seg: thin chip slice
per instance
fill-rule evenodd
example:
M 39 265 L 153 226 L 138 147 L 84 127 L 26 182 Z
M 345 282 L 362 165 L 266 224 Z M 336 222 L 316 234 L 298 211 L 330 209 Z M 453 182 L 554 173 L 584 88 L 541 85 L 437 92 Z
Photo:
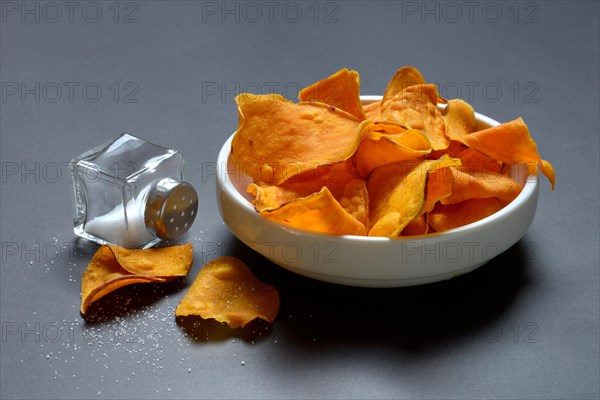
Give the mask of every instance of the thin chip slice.
M 245 174 L 251 177 L 255 183 L 279 184 L 297 175 L 320 166 L 341 162 L 351 157 L 359 143 L 360 135 L 359 122 L 356 117 L 335 107 L 320 103 L 308 102 L 295 104 L 278 95 L 254 95 L 245 93 L 236 97 L 239 113 L 239 125 L 232 142 L 232 155 Z
M 82 277 L 81 298 L 81 304 L 80 309 L 81 313 L 85 315 L 92 303 L 109 293 L 124 286 L 139 283 L 148 283 L 152 282 L 159 283 L 167 281 L 167 279 L 162 277 L 135 275 L 126 270 L 119 264 L 112 251 L 108 246 L 102 245 L 94 255 Z
M 481 199 L 472 199 L 450 205 L 444 205 L 438 204 L 434 210 L 428 214 L 429 226 L 435 231 L 440 232 L 459 227 L 478 221 L 491 215 L 503 208 L 503 204 L 496 198 L 483 198 Z
M 168 277 L 180 277 L 185 276 L 189 273 L 193 260 L 193 249 L 191 243 L 180 245 L 146 249 L 128 249 L 118 246 L 108 245 L 116 260 L 124 269 L 133 274 L 149 276 Z
M 393 163 L 422 157 L 431 152 L 431 146 L 427 137 L 417 130 L 411 129 L 398 134 L 388 134 L 377 132 L 363 133 L 363 139 L 353 157 L 355 162 L 357 174 L 361 177 L 367 177 L 371 171 L 380 166 Z
M 450 141 L 445 132 L 446 128 L 446 123 L 441 112 L 437 106 L 437 87 L 433 84 L 409 86 L 403 91 L 390 98 L 386 101 L 381 103 L 381 106 L 367 113 L 367 118 L 375 122 L 393 122 L 401 125 L 408 129 L 416 129 L 422 132 L 429 140 L 433 150 L 443 150 L 449 147 Z
M 410 222 L 423 213 L 426 202 L 426 187 L 428 175 L 437 170 L 454 166 L 460 166 L 460 160 L 445 156 L 436 161 L 424 160 L 411 160 L 382 166 L 374 170 L 369 176 L 367 182 L 367 187 L 369 195 L 369 214 L 370 228 L 368 232 L 368 236 L 376 236 L 397 237 Z
M 347 184 L 355 179 L 354 169 L 350 160 L 344 162 L 309 171 L 295 177 L 279 185 L 260 185 L 253 183 L 248 186 L 247 191 L 254 196 L 253 204 L 257 212 L 266 211 L 272 211 L 293 200 L 305 197 L 320 191 L 323 187 L 327 187 L 331 192 L 335 199 L 339 201 L 343 195 Z
M 327 104 L 338 108 L 356 116 L 360 120 L 365 120 L 366 116 L 361 104 L 360 95 L 360 79 L 359 74 L 355 71 L 344 68 L 332 75 L 305 88 L 300 91 L 298 96 L 301 101 L 315 101 Z
M 487 171 L 470 171 L 466 169 L 458 168 L 453 168 L 453 183 L 451 195 L 440 200 L 442 204 L 452 204 L 475 198 L 489 198 L 494 197 L 499 199 L 502 203 L 507 204 L 517 197 L 522 189 L 521 185 L 508 176 L 499 173 Z
M 264 211 L 259 214 L 270 220 L 299 229 L 315 232 L 340 235 L 344 234 L 355 235 L 365 235 L 366 231 L 363 224 L 344 209 L 340 203 L 335 199 L 327 187 L 323 187 L 321 191 L 302 198 L 291 201 L 272 211 Z
M 417 85 L 421 85 L 426 83 L 425 79 L 422 75 L 419 70 L 411 66 L 406 66 L 399 69 L 389 82 L 383 96 L 382 102 L 386 101 L 410 86 Z
M 275 288 L 258 280 L 244 263 L 235 257 L 225 256 L 214 260 L 204 265 L 186 294 L 175 310 L 176 316 L 198 316 L 204 319 L 214 319 L 220 322 L 224 322 L 232 328 L 244 327 L 250 322 L 258 318 L 272 323 L 275 319 L 279 310 L 280 304 L 279 294 Z
M 540 166 L 542 172 L 547 178 L 551 184 L 552 191 L 555 185 L 555 174 L 554 169 L 550 163 L 541 159 L 535 143 L 530 135 L 529 129 L 521 117 L 512 121 L 468 134 L 456 131 L 448 131 L 451 139 L 459 141 L 472 148 L 498 161 L 510 164 L 523 163 L 535 163 Z

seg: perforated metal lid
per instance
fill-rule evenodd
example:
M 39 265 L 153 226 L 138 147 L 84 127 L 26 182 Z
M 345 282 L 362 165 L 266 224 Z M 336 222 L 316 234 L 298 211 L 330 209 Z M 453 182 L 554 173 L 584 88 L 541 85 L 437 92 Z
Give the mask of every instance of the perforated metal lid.
M 193 186 L 186 182 L 179 181 L 169 178 L 165 178 L 157 183 L 150 191 L 146 205 L 145 212 L 145 222 L 147 227 L 153 229 L 158 237 L 164 240 L 174 240 L 182 236 L 189 230 L 195 219 L 198 207 L 198 199 L 197 194 Z

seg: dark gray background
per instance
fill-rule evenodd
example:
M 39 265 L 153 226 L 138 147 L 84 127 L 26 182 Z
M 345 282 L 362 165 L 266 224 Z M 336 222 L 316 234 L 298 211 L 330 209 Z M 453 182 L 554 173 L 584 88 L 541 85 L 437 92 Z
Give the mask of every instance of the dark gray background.
M 599 7 L 596 1 L 391 2 L 379 1 L 285 2 L 106 1 L 76 2 L 1 1 L 1 246 L 1 398 L 514 398 L 599 398 L 599 379 L 598 162 L 599 146 Z M 523 240 L 477 271 L 451 281 L 419 287 L 392 289 L 360 289 L 316 282 L 279 269 L 245 247 L 223 225 L 216 205 L 214 165 L 219 148 L 238 125 L 234 96 L 241 91 L 281 93 L 293 99 L 298 89 L 345 67 L 360 71 L 362 94 L 381 94 L 393 73 L 403 65 L 414 65 L 448 97 L 463 97 L 480 112 L 502 122 L 523 116 L 543 156 L 555 165 L 558 181 L 555 193 L 542 181 L 537 216 Z M 80 278 L 96 247 L 74 237 L 72 230 L 72 199 L 66 164 L 70 158 L 125 131 L 182 151 L 187 161 L 186 177 L 200 192 L 200 214 L 187 239 L 194 243 L 195 262 L 189 280 L 164 286 L 142 285 L 123 289 L 101 301 L 97 321 L 86 323 L 79 314 Z M 236 332 L 213 323 L 177 323 L 172 312 L 203 263 L 220 255 L 235 255 L 246 261 L 260 278 L 279 287 L 282 308 L 274 325 L 257 323 Z

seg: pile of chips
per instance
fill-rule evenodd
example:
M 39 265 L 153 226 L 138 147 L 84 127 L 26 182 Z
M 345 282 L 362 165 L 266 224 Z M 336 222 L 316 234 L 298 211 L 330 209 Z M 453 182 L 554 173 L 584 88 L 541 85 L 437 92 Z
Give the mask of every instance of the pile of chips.
M 400 69 L 390 81 L 381 100 L 363 106 L 360 99 L 360 80 L 357 72 L 344 69 L 302 90 L 297 104 L 275 94 L 259 95 L 244 93 L 236 97 L 239 115 L 239 125 L 232 142 L 232 155 L 237 167 L 253 180 L 247 191 L 254 196 L 253 206 L 264 218 L 297 228 L 327 234 L 395 237 L 440 232 L 474 222 L 495 213 L 513 200 L 522 190 L 521 184 L 510 177 L 509 171 L 513 164 L 526 163 L 531 174 L 541 170 L 554 188 L 555 177 L 552 165 L 541 158 L 522 118 L 478 131 L 473 107 L 461 100 L 447 101 L 440 97 L 434 84 L 428 84 L 419 71 L 411 66 Z
M 208 263 L 203 267 L 185 296 L 176 309 L 176 316 L 199 316 L 205 319 L 213 319 L 226 323 L 232 328 L 242 327 L 258 318 L 273 323 L 280 307 L 279 294 L 275 288 L 258 280 L 244 263 L 235 257 L 222 257 Z M 83 275 L 80 312 L 84 315 L 89 311 L 92 303 L 115 290 L 128 285 L 140 283 L 162 283 L 186 276 L 189 272 L 193 261 L 192 244 L 148 249 L 128 249 L 118 246 L 102 245 L 95 254 Z

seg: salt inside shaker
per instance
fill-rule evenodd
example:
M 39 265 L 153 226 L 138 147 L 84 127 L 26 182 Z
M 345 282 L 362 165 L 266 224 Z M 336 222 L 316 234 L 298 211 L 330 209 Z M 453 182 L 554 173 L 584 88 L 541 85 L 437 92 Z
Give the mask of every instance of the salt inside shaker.
M 153 144 L 126 133 L 107 143 L 96 147 L 71 160 L 69 170 L 73 185 L 75 201 L 74 230 L 75 234 L 100 244 L 114 244 L 129 248 L 150 248 L 162 240 L 175 240 L 185 234 L 193 223 L 197 213 L 198 201 L 197 193 L 191 184 L 183 181 L 184 160 L 182 155 L 177 151 Z

